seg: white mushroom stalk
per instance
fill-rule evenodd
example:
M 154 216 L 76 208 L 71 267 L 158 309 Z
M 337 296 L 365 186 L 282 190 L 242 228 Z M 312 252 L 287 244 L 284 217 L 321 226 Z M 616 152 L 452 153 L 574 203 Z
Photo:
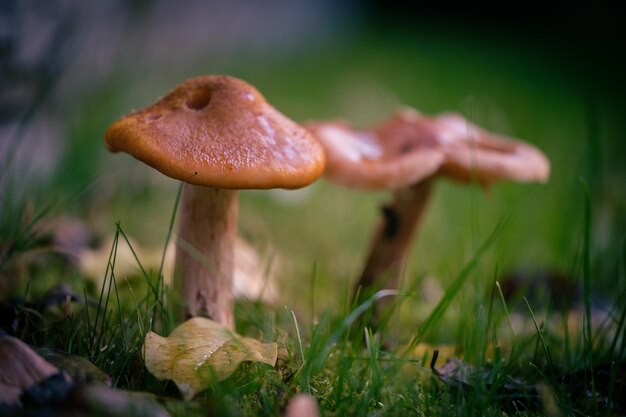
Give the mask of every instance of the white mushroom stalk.
M 178 237 L 178 249 L 176 253 L 176 275 L 189 278 L 181 280 L 181 292 L 187 302 L 185 318 L 196 316 L 206 316 L 233 329 L 235 324 L 233 312 L 234 298 L 232 293 L 234 269 L 234 251 L 237 232 L 238 203 L 237 190 L 220 189 L 184 184 L 180 208 L 180 219 Z
M 532 181 L 546 181 L 549 174 L 549 161 L 537 148 L 525 143 L 486 132 L 458 115 L 448 114 L 436 117 L 425 116 L 412 109 L 402 109 L 391 118 L 377 125 L 369 131 L 354 131 L 343 121 L 307 123 L 307 128 L 317 137 L 327 153 L 326 178 L 349 188 L 393 190 L 393 200 L 382 208 L 382 216 L 373 237 L 365 264 L 354 290 L 361 301 L 382 289 L 396 289 L 412 242 L 423 217 L 434 179 L 442 176 L 465 182 L 475 180 L 484 186 L 499 180 Z M 380 315 L 384 305 L 378 302 L 373 318 L 374 322 Z

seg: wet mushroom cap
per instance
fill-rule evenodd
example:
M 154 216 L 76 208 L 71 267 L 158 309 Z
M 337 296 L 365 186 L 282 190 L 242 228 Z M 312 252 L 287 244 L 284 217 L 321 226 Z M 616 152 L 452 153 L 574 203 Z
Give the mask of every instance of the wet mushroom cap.
M 123 117 L 112 125 L 105 135 L 107 147 L 113 152 L 124 151 L 169 176 L 195 185 L 234 189 L 300 188 L 311 183 L 322 174 L 325 160 L 323 150 L 319 144 L 307 131 L 272 107 L 256 89 L 244 81 L 226 76 L 204 76 L 187 80 L 169 94 L 152 105 Z
M 355 131 L 344 121 L 312 122 L 305 125 L 324 146 L 327 158 L 325 175 L 334 182 L 353 188 L 368 189 L 400 189 L 417 183 L 421 180 L 437 172 L 443 162 L 443 153 L 436 148 L 436 143 L 416 136 L 415 131 L 403 133 L 401 127 L 389 125 L 396 122 L 392 121 L 382 124 L 369 131 Z

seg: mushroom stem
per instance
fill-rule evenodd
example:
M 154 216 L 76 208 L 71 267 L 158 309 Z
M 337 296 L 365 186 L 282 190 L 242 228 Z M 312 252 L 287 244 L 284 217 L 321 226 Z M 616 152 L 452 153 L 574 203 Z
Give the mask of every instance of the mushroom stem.
M 417 231 L 430 194 L 432 179 L 426 179 L 412 186 L 395 191 L 391 202 L 382 208 L 382 218 L 379 223 L 373 238 L 366 264 L 356 285 L 354 294 L 362 301 L 377 291 L 383 289 L 397 289 L 406 258 L 414 236 Z M 385 306 L 383 299 L 376 306 L 372 317 L 374 321 L 379 317 Z
M 195 316 L 205 316 L 234 330 L 233 296 L 232 289 L 234 262 L 234 248 L 237 230 L 238 203 L 236 190 L 210 188 L 184 183 L 180 212 L 180 221 L 176 259 L 176 275 L 181 281 L 181 288 L 185 303 L 185 319 Z

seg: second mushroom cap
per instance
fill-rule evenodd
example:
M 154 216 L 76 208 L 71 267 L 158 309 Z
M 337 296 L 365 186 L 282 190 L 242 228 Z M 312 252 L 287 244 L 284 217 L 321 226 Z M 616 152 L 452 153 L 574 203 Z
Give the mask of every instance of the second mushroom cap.
M 113 152 L 124 151 L 171 177 L 196 185 L 235 189 L 298 188 L 309 184 L 322 174 L 324 166 L 324 154 L 316 140 L 298 125 L 271 106 L 253 86 L 234 77 L 212 75 L 193 78 L 183 83 L 170 93 L 152 105 L 123 117 L 111 126 L 105 136 L 108 148 Z
M 549 175 L 550 163 L 543 153 L 530 144 L 489 132 L 473 124 L 458 114 L 449 113 L 430 117 L 409 108 L 405 108 L 398 111 L 390 118 L 378 124 L 369 130 L 354 130 L 347 123 L 340 121 L 307 123 L 306 127 L 320 140 L 327 153 L 326 175 L 330 180 L 349 187 L 368 189 L 400 189 L 416 183 L 434 174 L 439 174 L 461 181 L 476 180 L 484 186 L 496 181 L 510 179 L 522 182 L 533 181 L 546 181 Z

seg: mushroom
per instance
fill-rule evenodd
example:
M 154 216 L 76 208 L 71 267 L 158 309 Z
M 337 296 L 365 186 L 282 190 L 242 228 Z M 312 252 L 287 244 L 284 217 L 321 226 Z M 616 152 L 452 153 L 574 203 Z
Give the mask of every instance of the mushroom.
M 362 299 L 383 288 L 394 289 L 398 287 L 399 279 L 410 245 L 418 228 L 426 206 L 434 177 L 442 176 L 465 182 L 475 180 L 485 187 L 495 181 L 509 179 L 519 181 L 546 181 L 549 174 L 549 161 L 537 148 L 525 143 L 488 132 L 469 122 L 461 116 L 452 113 L 429 117 L 405 107 L 389 119 L 365 131 L 354 130 L 344 121 L 312 122 L 305 125 L 318 139 L 327 153 L 326 176 L 330 181 L 350 188 L 371 189 L 389 189 L 393 191 L 393 200 L 382 208 L 382 216 L 371 243 L 367 259 L 354 291 Z M 380 301 L 374 312 L 374 318 L 380 316 Z
M 320 412 L 318 402 L 311 394 L 305 393 L 299 393 L 290 399 L 285 408 L 284 417 L 320 417 Z
M 105 134 L 108 150 L 126 152 L 166 175 L 184 182 L 181 202 L 175 275 L 181 279 L 186 318 L 202 314 L 234 329 L 232 284 L 233 270 L 233 248 L 236 236 L 238 208 L 237 189 L 301 188 L 315 181 L 323 172 L 325 159 L 323 149 L 307 131 L 272 107 L 254 87 L 243 81 L 232 77 L 212 75 L 189 79 L 154 104 L 123 117 L 112 125 Z

